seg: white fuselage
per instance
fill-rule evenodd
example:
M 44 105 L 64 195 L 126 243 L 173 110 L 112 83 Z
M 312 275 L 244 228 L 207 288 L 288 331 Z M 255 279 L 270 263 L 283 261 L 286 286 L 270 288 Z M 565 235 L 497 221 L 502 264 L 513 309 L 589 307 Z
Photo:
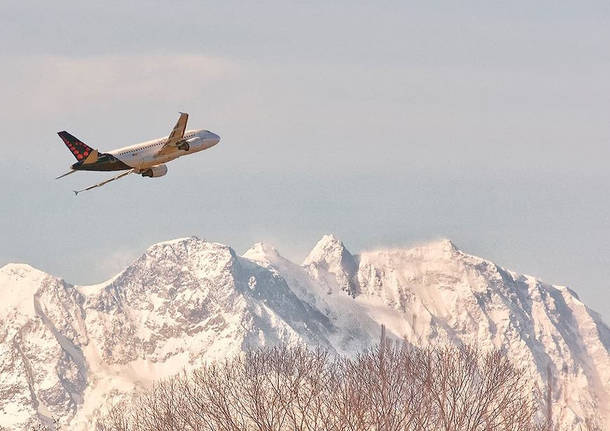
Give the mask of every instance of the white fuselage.
M 158 155 L 158 153 L 167 141 L 167 137 L 156 139 L 117 149 L 107 152 L 122 162 L 138 171 L 150 168 L 150 167 L 168 162 L 182 156 L 192 154 L 209 148 L 217 144 L 221 138 L 217 135 L 207 130 L 199 129 L 185 131 L 183 139 L 188 145 L 188 150 L 175 148 L 168 153 Z

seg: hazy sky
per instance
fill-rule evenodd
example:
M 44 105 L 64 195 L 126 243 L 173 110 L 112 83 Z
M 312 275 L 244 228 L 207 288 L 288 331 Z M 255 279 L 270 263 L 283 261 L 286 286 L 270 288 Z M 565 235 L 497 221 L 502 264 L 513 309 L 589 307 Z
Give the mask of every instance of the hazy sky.
M 2 151 L 0 161 L 0 264 L 21 260 L 77 284 L 99 282 L 117 272 L 156 241 L 192 235 L 232 245 L 240 253 L 261 239 L 275 245 L 284 256 L 300 261 L 323 233 L 334 232 L 352 252 L 384 246 L 402 246 L 446 236 L 467 252 L 486 257 L 507 268 L 571 287 L 610 322 L 610 4 L 606 1 L 553 1 L 325 2 L 204 2 L 200 1 L 60 2 L 3 1 L 0 6 L 0 68 Z M 85 187 L 112 175 L 80 173 L 55 181 L 75 161 L 55 133 L 65 129 L 102 151 L 169 134 L 180 110 L 190 113 L 190 127 L 209 129 L 223 136 L 220 144 L 208 151 L 170 163 L 168 175 L 157 180 L 132 176 L 75 198 L 72 189 Z

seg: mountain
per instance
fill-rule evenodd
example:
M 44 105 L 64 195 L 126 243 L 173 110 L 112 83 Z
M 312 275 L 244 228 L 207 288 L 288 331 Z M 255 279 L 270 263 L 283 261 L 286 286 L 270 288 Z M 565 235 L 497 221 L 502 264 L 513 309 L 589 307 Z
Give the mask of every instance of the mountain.
M 420 346 L 442 343 L 476 343 L 483 347 L 501 347 L 517 363 L 525 367 L 539 386 L 544 387 L 549 370 L 552 375 L 553 411 L 557 421 L 574 425 L 593 418 L 600 424 L 610 424 L 610 331 L 598 315 L 583 304 L 572 290 L 509 271 L 488 261 L 464 253 L 446 239 L 410 249 L 383 249 L 352 255 L 338 238 L 327 234 L 316 245 L 301 266 L 290 261 L 268 244 L 258 243 L 240 257 L 228 246 L 191 237 L 155 244 L 120 274 L 98 285 L 76 286 L 24 264 L 10 264 L 0 268 L 0 374 L 0 425 L 9 429 L 25 429 L 40 421 L 50 426 L 54 417 L 72 429 L 88 429 L 105 404 L 136 389 L 149 387 L 155 380 L 258 346 L 301 342 L 349 356 L 377 342 L 381 324 L 385 324 L 389 336 Z

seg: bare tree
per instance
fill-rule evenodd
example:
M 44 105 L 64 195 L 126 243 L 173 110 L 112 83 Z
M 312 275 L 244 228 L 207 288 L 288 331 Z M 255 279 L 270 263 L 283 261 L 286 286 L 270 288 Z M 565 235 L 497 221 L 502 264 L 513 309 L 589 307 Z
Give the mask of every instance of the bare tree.
M 247 352 L 224 362 L 214 363 L 159 383 L 150 390 L 116 405 L 96 424 L 99 431 L 172 430 L 271 431 L 287 430 L 296 431 L 438 431 L 520 431 L 543 430 L 545 424 L 535 422 L 539 407 L 523 370 L 513 365 L 501 351 L 483 352 L 471 346 L 416 348 L 402 343 L 393 343 L 383 337 L 379 345 L 352 358 L 332 356 L 321 350 L 310 350 L 302 346 L 281 346 Z

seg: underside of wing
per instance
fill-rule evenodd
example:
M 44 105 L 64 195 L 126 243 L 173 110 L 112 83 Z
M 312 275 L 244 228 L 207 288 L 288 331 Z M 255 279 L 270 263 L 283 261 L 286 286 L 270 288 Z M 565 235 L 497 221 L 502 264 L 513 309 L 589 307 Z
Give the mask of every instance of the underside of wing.
M 187 124 L 188 120 L 188 113 L 180 113 L 180 116 L 177 122 L 169 136 L 168 136 L 167 141 L 163 146 L 158 152 L 157 155 L 162 155 L 170 153 L 174 151 L 179 146 L 183 139 Z

